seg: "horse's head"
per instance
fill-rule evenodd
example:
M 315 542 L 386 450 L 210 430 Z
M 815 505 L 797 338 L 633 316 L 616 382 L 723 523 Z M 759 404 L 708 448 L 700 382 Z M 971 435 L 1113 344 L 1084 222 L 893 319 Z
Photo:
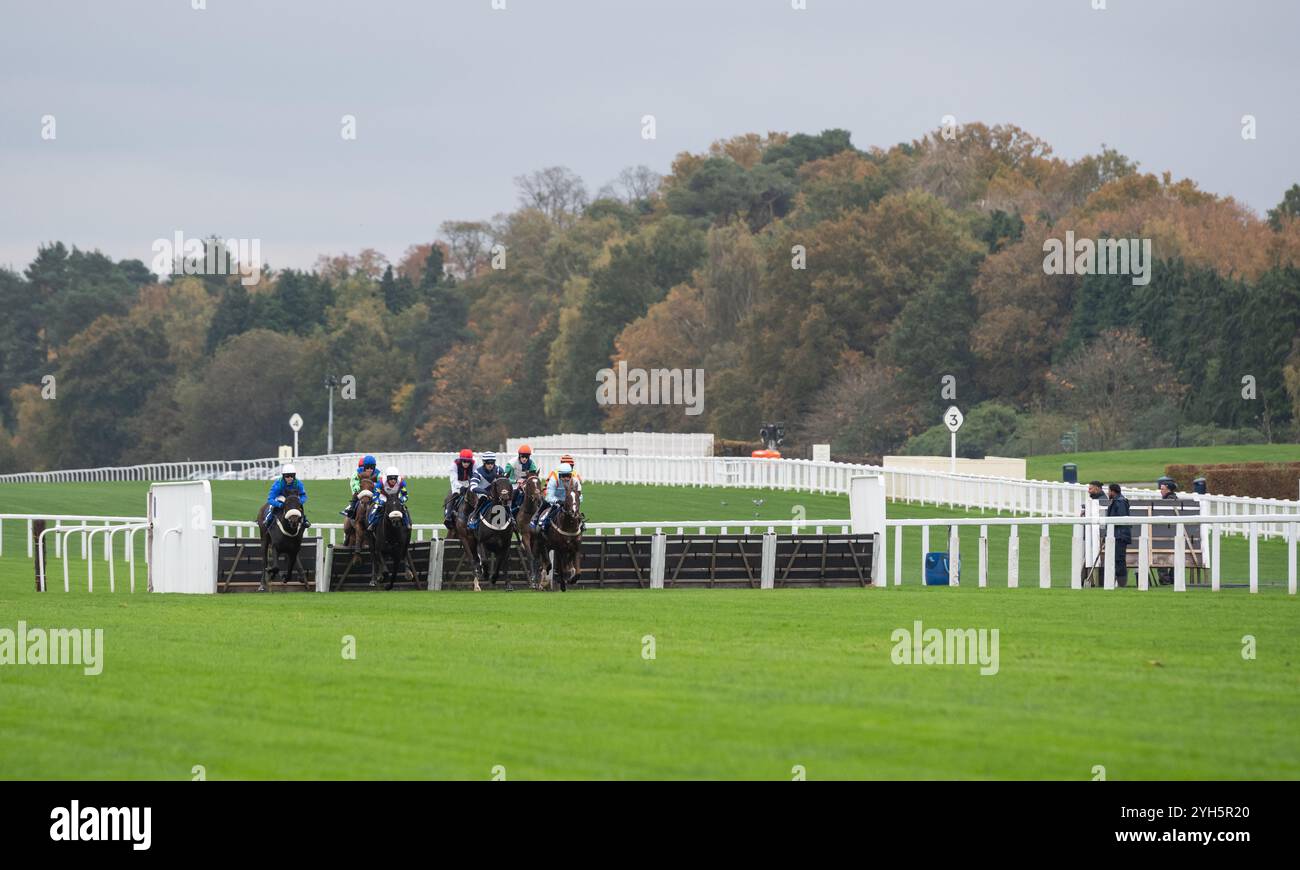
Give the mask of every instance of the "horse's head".
M 368 509 L 375 496 L 374 486 L 372 482 L 363 478 L 361 482 L 361 486 L 357 494 L 358 503 L 364 509 Z
M 577 487 L 571 483 L 565 484 L 564 509 L 565 513 L 576 516 L 580 513 L 581 497 Z
M 406 510 L 405 506 L 400 501 L 394 500 L 387 504 L 386 509 L 386 521 L 390 526 L 399 527 L 404 525 Z
M 303 513 L 301 503 L 298 496 L 294 491 L 286 492 L 281 514 L 281 520 L 286 531 L 292 536 L 298 535 L 301 530 L 303 521 Z
M 519 485 L 528 501 L 533 502 L 539 500 L 543 494 L 543 488 L 540 479 L 536 473 L 529 473 L 521 480 Z
M 509 505 L 513 497 L 513 488 L 507 477 L 498 477 L 490 483 L 489 494 L 490 501 L 495 504 L 505 505 Z

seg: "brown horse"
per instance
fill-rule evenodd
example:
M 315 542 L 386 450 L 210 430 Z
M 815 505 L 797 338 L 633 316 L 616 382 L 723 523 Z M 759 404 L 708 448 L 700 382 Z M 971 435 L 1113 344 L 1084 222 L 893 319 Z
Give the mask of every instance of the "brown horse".
M 520 480 L 517 487 L 523 494 L 523 499 L 515 521 L 516 530 L 520 543 L 530 589 L 537 589 L 539 584 L 540 535 L 535 534 L 530 527 L 531 521 L 540 509 L 543 502 L 543 488 L 539 477 L 535 474 L 529 473 Z
M 454 517 L 454 527 L 450 530 L 460 542 L 464 552 L 469 559 L 473 568 L 473 591 L 481 591 L 480 582 L 481 566 L 478 561 L 477 550 L 471 534 L 468 529 L 468 521 L 477 502 L 477 495 L 468 489 L 460 499 Z M 453 492 L 448 495 L 444 504 L 446 508 L 457 495 Z
M 344 540 L 345 546 L 365 549 L 370 537 L 366 532 L 366 523 L 365 518 L 368 514 L 375 496 L 375 486 L 368 471 L 360 475 L 360 489 L 357 495 L 356 509 L 353 517 L 345 517 L 343 522 Z
M 513 591 L 513 585 L 509 578 L 508 567 L 513 538 L 513 531 L 510 524 L 510 509 L 513 498 L 513 487 L 507 478 L 501 476 L 492 481 L 485 497 L 490 506 L 480 518 L 477 528 L 471 534 L 475 543 L 475 568 L 480 581 L 488 572 L 484 570 L 490 557 L 492 566 L 490 579 L 493 584 L 504 577 L 506 591 Z
M 543 552 L 550 551 L 554 554 L 554 564 L 549 566 L 548 576 L 542 587 L 553 590 L 557 580 L 561 591 L 567 591 L 568 585 L 577 583 L 579 579 L 582 534 L 585 526 L 585 516 L 581 511 L 581 497 L 575 485 L 561 481 L 565 491 L 563 500 L 555 508 L 554 516 L 547 526 L 540 547 Z
M 305 519 L 301 504 L 295 491 L 287 491 L 278 516 L 273 519 L 268 526 L 263 524 L 267 514 L 272 508 L 270 504 L 263 504 L 258 514 L 258 523 L 261 530 L 261 544 L 263 559 L 263 568 L 258 591 L 263 592 L 267 591 L 269 579 L 279 580 L 279 561 L 282 554 L 287 560 L 287 574 L 283 583 L 292 583 L 305 530 Z M 304 572 L 301 582 L 306 586 L 307 582 Z

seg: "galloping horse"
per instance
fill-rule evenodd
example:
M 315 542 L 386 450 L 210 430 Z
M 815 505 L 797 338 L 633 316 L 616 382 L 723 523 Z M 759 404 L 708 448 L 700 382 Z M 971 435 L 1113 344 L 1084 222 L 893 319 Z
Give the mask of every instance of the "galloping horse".
M 364 549 L 369 541 L 369 535 L 366 531 L 365 517 L 368 513 L 375 495 L 375 485 L 368 471 L 359 476 L 360 490 L 358 490 L 355 517 L 345 517 L 343 522 L 344 542 L 345 546 Z
M 553 518 L 547 526 L 540 545 L 542 551 L 551 550 L 555 557 L 555 564 L 550 567 L 544 587 L 553 590 L 557 579 L 561 591 L 567 591 L 568 584 L 579 582 L 582 532 L 585 526 L 585 516 L 581 511 L 581 500 L 576 487 L 571 483 L 564 483 L 565 495 L 560 504 L 556 506 Z
M 280 516 L 267 526 L 263 524 L 267 513 L 272 509 L 270 504 L 264 504 L 258 514 L 258 521 L 261 532 L 263 560 L 263 570 L 258 592 L 267 591 L 268 576 L 279 577 L 279 560 L 282 555 L 287 558 L 287 574 L 284 583 L 292 582 L 305 529 L 304 517 L 301 504 L 296 493 L 289 491 L 285 496 Z M 304 572 L 303 585 L 307 583 Z
M 513 493 L 511 484 L 506 478 L 500 477 L 491 482 L 487 496 L 475 496 L 465 500 L 468 509 L 457 515 L 457 534 L 466 550 L 470 553 L 474 571 L 474 591 L 481 591 L 480 582 L 486 575 L 484 566 L 489 556 L 494 560 L 490 579 L 494 583 L 506 574 L 506 591 L 514 590 L 507 573 L 513 533 L 509 520 Z M 479 504 L 478 498 L 486 498 L 490 505 L 485 516 L 481 517 L 477 529 L 470 533 L 467 522 Z
M 540 537 L 530 529 L 531 521 L 540 509 L 543 502 L 543 487 L 537 474 L 528 474 L 519 482 L 519 488 L 524 495 L 515 524 L 525 562 L 528 583 L 530 589 L 538 588 L 539 579 Z
M 370 586 L 375 588 L 381 569 L 386 581 L 386 589 L 391 590 L 399 574 L 406 570 L 407 554 L 412 533 L 406 522 L 409 516 L 406 505 L 395 498 L 390 500 L 381 508 L 384 514 L 375 525 L 374 531 L 369 533 L 372 539 L 372 575 Z

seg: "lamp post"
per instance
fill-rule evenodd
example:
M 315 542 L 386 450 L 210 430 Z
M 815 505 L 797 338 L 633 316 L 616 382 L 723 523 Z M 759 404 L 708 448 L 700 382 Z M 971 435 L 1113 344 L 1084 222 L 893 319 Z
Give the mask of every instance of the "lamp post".
M 333 395 L 334 389 L 339 383 L 338 378 L 331 374 L 326 377 L 325 382 L 329 394 L 328 405 L 327 440 L 327 454 L 333 454 Z

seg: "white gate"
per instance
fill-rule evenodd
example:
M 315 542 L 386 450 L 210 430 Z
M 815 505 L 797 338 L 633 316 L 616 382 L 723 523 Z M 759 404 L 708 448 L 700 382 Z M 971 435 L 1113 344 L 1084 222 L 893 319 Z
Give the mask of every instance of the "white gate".
M 149 541 L 148 591 L 200 594 L 216 593 L 215 551 L 212 530 L 212 503 L 210 482 L 203 480 L 194 482 L 160 483 L 151 486 L 148 498 Z

